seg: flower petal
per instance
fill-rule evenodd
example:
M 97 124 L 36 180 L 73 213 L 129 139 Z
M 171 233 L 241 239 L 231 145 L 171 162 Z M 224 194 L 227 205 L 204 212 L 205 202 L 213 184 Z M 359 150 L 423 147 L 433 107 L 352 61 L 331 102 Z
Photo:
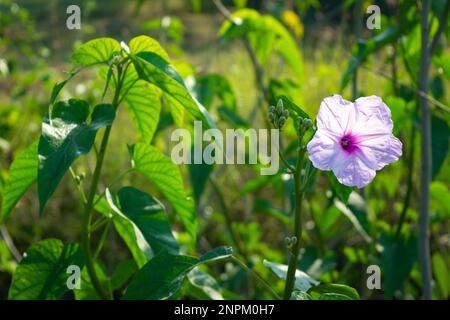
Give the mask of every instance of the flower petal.
M 360 151 L 357 156 L 361 158 L 361 159 L 366 165 L 375 170 L 379 170 L 388 164 L 397 161 L 402 154 L 402 145 L 401 141 L 394 136 L 390 134 L 388 135 L 380 135 L 376 137 L 370 139 L 366 139 L 360 140 L 359 145 Z
M 353 132 L 359 135 L 369 135 L 387 133 L 392 133 L 393 123 L 391 119 L 391 114 L 390 110 L 380 97 L 372 95 L 372 96 L 358 98 L 355 102 L 355 106 L 357 113 L 357 123 Z
M 317 126 L 319 130 L 327 131 L 331 135 L 336 137 L 341 135 L 345 133 L 349 125 L 353 124 L 354 120 L 353 118 L 355 113 L 353 103 L 345 100 L 339 95 L 333 95 L 333 96 L 325 98 L 321 103 L 317 117 Z
M 331 162 L 336 152 L 339 152 L 338 147 L 338 142 L 328 135 L 323 133 L 323 131 L 317 131 L 314 136 L 312 140 L 307 144 L 307 150 L 311 161 L 313 166 L 321 170 L 331 170 Z
M 355 186 L 358 188 L 364 187 L 370 183 L 376 175 L 376 171 L 367 166 L 358 156 L 354 155 L 347 156 L 341 152 L 340 158 L 334 160 L 334 164 L 332 169 L 336 177 L 340 183 L 351 187 Z

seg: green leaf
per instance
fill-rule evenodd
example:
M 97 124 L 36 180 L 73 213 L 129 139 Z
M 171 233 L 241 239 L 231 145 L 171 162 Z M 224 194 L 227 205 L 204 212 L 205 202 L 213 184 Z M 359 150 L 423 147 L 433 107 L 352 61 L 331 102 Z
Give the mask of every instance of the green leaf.
M 37 179 L 38 169 L 38 144 L 36 141 L 16 157 L 9 168 L 8 177 L 2 192 L 2 213 L 0 221 L 4 223 L 7 219 L 22 196 Z
M 209 274 L 207 272 L 203 271 L 198 268 L 194 268 L 194 269 L 190 271 L 187 275 L 190 284 L 189 293 L 192 294 L 192 291 L 199 291 L 197 295 L 200 299 L 223 300 L 225 299 L 220 292 L 221 290 L 218 284 L 214 278 Z
M 211 108 L 216 97 L 222 102 L 225 107 L 231 110 L 236 111 L 236 98 L 231 88 L 229 81 L 223 76 L 219 74 L 212 73 L 198 78 L 195 87 L 196 97 L 207 109 Z
M 206 186 L 209 179 L 210 175 L 214 168 L 214 165 L 210 164 L 207 164 L 203 162 L 200 164 L 195 164 L 193 160 L 194 154 L 194 145 L 192 145 L 191 150 L 191 158 L 192 156 L 191 162 L 188 166 L 190 179 L 193 191 L 195 202 L 198 205 L 201 196 Z
M 417 260 L 417 242 L 416 238 L 412 236 L 406 237 L 401 237 L 397 240 L 392 234 L 383 234 L 380 239 L 380 244 L 384 247 L 381 257 L 381 269 L 383 270 L 385 295 L 386 298 L 391 299 L 398 290 L 402 291 L 405 282 L 408 278 L 414 264 Z
M 362 218 L 357 216 L 356 216 L 354 212 L 347 206 L 342 202 L 337 199 L 335 199 L 333 204 L 337 209 L 347 217 L 358 232 L 364 239 L 366 242 L 371 243 L 372 239 L 367 232 L 362 226 L 359 218 Z
M 433 60 L 433 61 L 438 67 L 442 68 L 444 75 L 448 78 L 446 79 L 450 79 L 450 54 L 448 54 L 442 53 L 442 55 L 438 57 L 434 57 Z
M 80 288 L 78 289 L 74 289 L 75 296 L 76 300 L 101 300 L 101 298 L 92 284 L 87 268 L 86 267 L 81 271 Z M 95 261 L 94 267 L 97 275 L 101 284 L 103 288 L 110 288 L 111 284 L 106 272 L 105 267 L 97 261 Z
M 192 269 L 201 264 L 228 258 L 232 255 L 232 249 L 229 247 L 220 247 L 208 252 L 200 258 L 180 255 L 171 255 L 163 252 L 152 259 L 136 274 L 129 286 L 124 296 L 124 299 L 147 299 L 151 300 L 156 299 L 168 299 L 180 289 L 183 285 L 187 275 Z
M 107 63 L 111 60 L 114 55 L 121 50 L 119 43 L 115 40 L 111 38 L 98 38 L 87 42 L 77 48 L 72 56 L 72 62 L 79 65 L 86 66 L 85 67 L 98 64 Z
M 111 277 L 111 289 L 113 290 L 117 290 L 125 286 L 127 283 L 131 278 L 138 270 L 138 268 L 134 260 L 124 260 L 119 263 L 114 271 L 113 275 Z
M 433 255 L 432 260 L 433 272 L 435 277 L 438 291 L 441 299 L 447 299 L 450 294 L 450 280 L 448 264 L 446 263 L 445 259 L 442 254 L 437 252 Z
M 67 273 L 67 268 L 71 265 L 76 265 L 82 268 L 84 264 L 83 260 L 84 256 L 81 250 L 77 244 L 68 244 L 64 245 L 60 240 L 52 239 L 43 240 L 32 245 L 27 251 L 24 257 L 18 266 L 14 274 L 8 296 L 9 299 L 58 299 L 68 290 L 67 281 L 70 274 Z
M 238 37 L 245 37 L 249 40 L 259 59 L 263 63 L 268 63 L 271 51 L 273 50 L 286 61 L 293 71 L 295 76 L 299 83 L 304 83 L 305 73 L 302 53 L 288 30 L 276 19 L 270 15 L 261 15 L 256 10 L 250 9 L 242 9 L 234 12 L 231 17 L 233 22 L 226 20 L 220 29 L 219 34 L 223 39 L 230 39 Z
M 218 108 L 218 114 L 220 119 L 226 122 L 235 128 L 249 128 L 249 123 L 234 111 L 226 107 L 222 106 Z
M 295 282 L 294 287 L 301 292 L 307 292 L 310 288 L 319 284 L 319 281 L 312 278 L 308 275 L 302 271 L 296 269 L 295 276 Z M 271 262 L 267 260 L 263 261 L 264 266 L 268 267 L 272 272 L 280 278 L 286 280 L 288 267 L 287 265 Z
M 353 51 L 355 52 L 353 56 L 350 60 L 346 69 L 343 75 L 341 83 L 341 91 L 346 87 L 351 78 L 351 76 L 358 67 L 362 63 L 373 53 L 381 49 L 386 45 L 391 43 L 397 40 L 402 34 L 400 27 L 398 25 L 387 28 L 383 33 L 377 35 L 369 40 L 361 41 L 354 47 Z
M 154 52 L 165 60 L 170 62 L 170 59 L 167 53 L 161 46 L 158 41 L 150 37 L 143 35 L 135 37 L 129 42 L 130 54 L 136 54 L 140 52 Z
M 450 192 L 449 188 L 445 183 L 438 181 L 433 181 L 430 185 L 430 211 L 432 212 L 431 219 L 431 223 L 443 223 L 447 221 L 450 217 Z
M 106 199 L 101 197 L 100 201 L 97 197 L 95 203 L 95 210 L 103 214 L 107 218 L 113 220 L 114 227 L 130 251 L 138 267 L 140 268 L 147 263 L 148 259 L 152 256 L 152 252 L 150 246 L 144 238 L 139 236 L 141 235 L 140 231 L 137 231 L 132 222 L 127 219 L 121 215 L 118 214 L 111 209 Z
M 158 255 L 161 251 L 165 251 L 171 254 L 177 254 L 179 250 L 178 244 L 173 236 L 171 228 L 164 207 L 159 201 L 145 193 L 132 187 L 124 187 L 118 191 L 118 204 L 115 198 L 107 188 L 106 197 L 111 208 L 118 214 L 125 218 L 132 223 L 136 233 L 138 233 L 137 238 L 143 237 L 151 247 L 153 254 Z
M 294 118 L 299 116 L 303 118 L 307 118 L 310 119 L 309 115 L 301 108 L 298 106 L 292 101 L 287 97 L 284 95 L 279 95 L 276 101 L 281 100 L 283 101 L 283 106 L 289 110 L 290 114 L 290 116 Z
M 308 293 L 312 295 L 314 293 L 319 294 L 318 299 L 321 300 L 359 300 L 360 297 L 357 291 L 353 288 L 349 286 L 340 284 L 323 283 L 309 289 Z
M 331 188 L 337 197 L 345 204 L 347 204 L 348 200 L 353 189 L 354 188 L 350 187 L 344 185 L 340 183 L 339 182 L 332 171 L 328 171 L 327 174 L 328 179 L 330 183 Z
M 433 115 L 432 120 L 432 150 L 433 154 L 432 161 L 432 177 L 435 178 L 439 171 L 447 156 L 449 148 L 449 140 L 450 132 L 449 127 L 447 122 L 439 117 Z
M 156 186 L 168 200 L 178 214 L 181 221 L 189 234 L 195 242 L 197 234 L 197 220 L 195 204 L 192 198 L 188 198 L 184 187 L 182 177 L 179 168 L 173 163 L 171 159 L 162 154 L 157 148 L 149 145 L 138 143 L 133 148 L 132 164 L 134 169 L 145 176 L 156 185 Z
M 214 128 L 215 124 L 206 109 L 196 100 L 192 97 L 185 85 L 181 77 L 172 65 L 163 58 L 154 52 L 141 52 L 134 55 L 130 55 L 140 79 L 144 80 L 156 86 L 179 103 L 181 105 L 195 118 L 202 121 L 207 128 Z
M 91 117 L 91 124 L 86 123 L 89 113 L 89 107 L 86 101 L 74 99 L 66 101 L 61 101 L 55 104 L 51 114 L 46 117 L 42 126 L 42 133 L 39 142 L 38 150 L 39 156 L 38 183 L 38 189 L 41 215 L 47 201 L 53 193 L 60 181 L 75 159 L 82 154 L 87 154 L 93 146 L 98 129 L 112 124 L 115 116 L 115 112 L 113 106 L 109 104 L 102 104 L 95 107 Z
M 312 300 L 312 298 L 308 293 L 295 290 L 295 291 L 292 292 L 290 300 Z
M 161 108 L 161 93 L 156 87 L 142 80 L 139 80 L 137 73 L 132 66 L 130 66 L 126 75 L 122 91 L 124 92 L 123 99 L 127 108 L 130 113 L 138 131 L 138 141 L 146 143 L 151 143 L 159 121 Z

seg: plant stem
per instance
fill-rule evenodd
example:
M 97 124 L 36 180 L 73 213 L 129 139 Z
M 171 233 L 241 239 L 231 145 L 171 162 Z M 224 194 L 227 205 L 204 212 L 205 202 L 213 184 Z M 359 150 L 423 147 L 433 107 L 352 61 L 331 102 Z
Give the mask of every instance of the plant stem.
M 90 244 L 91 236 L 91 229 L 92 211 L 95 197 L 100 177 L 105 155 L 108 142 L 112 126 L 111 125 L 106 127 L 97 156 L 96 164 L 86 204 L 83 215 L 82 240 L 82 245 L 86 258 L 86 265 L 89 276 L 94 287 L 98 295 L 103 299 L 112 299 L 111 293 L 104 289 L 101 284 L 95 270 L 95 264 Z M 121 67 L 118 68 L 117 83 L 118 83 L 112 104 L 115 110 L 118 106 L 118 101 L 123 80 L 121 79 L 122 71 Z
M 267 291 L 271 293 L 275 298 L 280 300 L 281 298 L 267 282 L 255 271 L 247 266 L 244 262 L 240 261 L 237 257 L 233 256 L 232 255 L 232 260 L 236 262 L 239 265 L 245 270 L 252 275 L 255 279 L 259 281 L 259 282 L 263 287 L 267 289 Z
M 111 220 L 109 220 L 104 229 L 101 236 L 100 241 L 98 245 L 97 249 L 94 255 L 94 259 L 97 259 L 103 247 L 110 229 L 111 225 Z
M 419 216 L 419 256 L 423 286 L 423 298 L 428 300 L 432 298 L 431 277 L 431 267 L 429 241 L 429 206 L 430 188 L 432 159 L 431 146 L 431 113 L 428 104 L 428 100 L 421 96 L 419 99 L 421 112 L 421 129 L 422 133 L 421 146 L 421 164 Z M 428 92 L 428 87 L 430 59 L 428 43 L 430 26 L 429 25 L 428 17 L 431 5 L 431 0 L 423 0 L 421 12 L 421 55 L 419 73 L 419 90 L 426 93 Z
M 290 252 L 290 258 L 288 266 L 285 289 L 283 299 L 289 300 L 293 291 L 295 282 L 295 275 L 297 268 L 297 262 L 300 248 L 300 244 L 302 233 L 302 219 L 301 221 L 302 208 L 303 192 L 301 182 L 301 171 L 303 159 L 305 153 L 303 149 L 302 143 L 302 135 L 300 135 L 299 138 L 298 154 L 297 161 L 294 174 L 295 194 L 294 228 L 294 234 L 296 241 L 292 245 Z
M 290 172 L 290 173 L 294 173 L 295 172 L 295 168 L 290 164 L 289 163 L 285 158 L 282 153 L 280 149 L 279 152 L 279 156 L 282 161 L 286 166 L 287 168 Z

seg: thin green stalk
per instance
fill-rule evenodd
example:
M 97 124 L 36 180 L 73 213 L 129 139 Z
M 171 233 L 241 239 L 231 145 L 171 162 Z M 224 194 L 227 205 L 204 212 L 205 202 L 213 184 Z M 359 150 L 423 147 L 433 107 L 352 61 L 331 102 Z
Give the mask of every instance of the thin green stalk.
M 97 259 L 103 247 L 110 229 L 111 225 L 111 220 L 109 220 L 104 229 L 101 236 L 97 249 L 94 255 L 94 259 Z
M 305 152 L 302 145 L 302 135 L 300 135 L 299 140 L 298 154 L 296 166 L 294 175 L 295 197 L 294 226 L 294 236 L 296 240 L 292 244 L 290 252 L 290 258 L 288 266 L 288 270 L 286 280 L 286 284 L 283 299 L 288 300 L 290 299 L 294 286 L 295 282 L 295 275 L 297 268 L 297 264 L 300 247 L 300 243 L 302 234 L 302 221 L 301 217 L 302 213 L 302 208 L 303 192 L 301 182 L 301 170 L 304 156 Z
M 233 255 L 231 258 L 234 261 L 250 274 L 269 292 L 277 299 L 280 300 L 281 298 L 267 282 L 254 270 L 250 268 L 243 262 Z
M 91 229 L 92 211 L 95 197 L 99 181 L 109 138 L 112 126 L 106 127 L 97 156 L 96 164 L 86 204 L 83 215 L 82 236 L 82 245 L 86 258 L 86 267 L 93 286 L 101 299 L 112 299 L 112 294 L 104 289 L 100 282 L 95 269 L 95 264 L 90 244 L 91 236 Z M 118 101 L 123 80 L 121 67 L 118 67 L 117 83 L 118 83 L 112 104 L 116 110 L 118 106 Z
M 73 180 L 76 186 L 77 190 L 78 191 L 83 202 L 83 205 L 86 205 L 87 201 L 85 194 L 81 185 L 81 183 L 78 179 L 77 181 L 77 176 L 72 167 L 69 167 L 69 170 L 71 174 Z
M 285 158 L 282 153 L 280 149 L 279 152 L 279 156 L 283 163 L 284 163 L 291 173 L 294 173 L 295 172 L 295 168 L 290 164 L 289 163 Z

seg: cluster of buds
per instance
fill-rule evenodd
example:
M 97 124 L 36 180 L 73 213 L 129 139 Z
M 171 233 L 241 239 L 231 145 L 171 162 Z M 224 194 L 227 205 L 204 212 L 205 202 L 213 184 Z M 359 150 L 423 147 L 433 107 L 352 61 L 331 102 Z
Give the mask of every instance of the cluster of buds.
M 299 116 L 298 118 L 299 128 L 299 134 L 302 135 L 308 130 L 314 126 L 314 125 L 311 119 L 307 118 L 303 118 Z
M 280 129 L 283 127 L 287 120 L 289 116 L 289 111 L 283 107 L 283 101 L 280 99 L 278 102 L 276 107 L 274 106 L 270 106 L 269 111 L 269 119 L 274 128 Z

